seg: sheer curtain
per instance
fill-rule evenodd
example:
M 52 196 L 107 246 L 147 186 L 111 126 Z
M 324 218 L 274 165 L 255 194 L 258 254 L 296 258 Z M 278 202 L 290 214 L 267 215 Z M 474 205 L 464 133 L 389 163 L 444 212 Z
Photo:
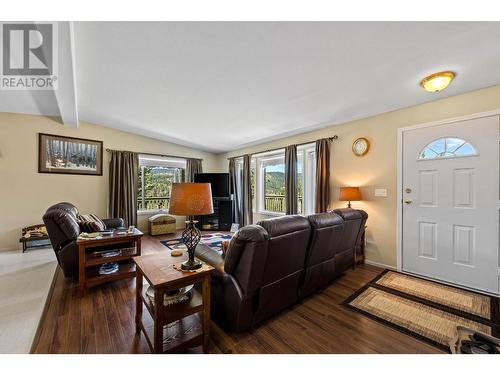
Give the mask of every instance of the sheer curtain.
M 286 146 L 285 153 L 285 178 L 286 212 L 287 215 L 296 214 L 298 213 L 298 182 L 297 159 L 297 145 Z
M 331 141 L 328 139 L 321 139 L 316 141 L 316 212 L 319 213 L 325 212 L 328 210 L 330 199 L 330 155 Z
M 137 153 L 125 151 L 113 151 L 112 149 L 109 167 L 109 216 L 123 218 L 127 226 L 137 226 L 137 212 L 138 174 L 139 158 Z

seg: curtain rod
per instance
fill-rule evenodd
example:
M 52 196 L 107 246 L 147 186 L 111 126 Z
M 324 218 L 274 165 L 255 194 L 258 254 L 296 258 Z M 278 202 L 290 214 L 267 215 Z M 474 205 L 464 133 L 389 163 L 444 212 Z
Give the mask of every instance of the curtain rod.
M 135 152 L 138 154 L 153 156 L 166 157 L 178 158 L 185 159 L 191 159 L 204 161 L 203 160 L 202 158 L 194 158 L 181 156 L 173 155 L 159 154 L 153 153 Z M 114 150 L 106 148 L 107 153 L 108 152 L 115 151 L 123 151 L 121 150 Z M 131 151 L 126 151 L 129 152 Z
M 249 155 L 252 155 L 264 153 L 281 150 L 282 149 L 284 149 L 288 146 L 285 146 L 277 148 L 261 151 L 255 152 Z M 299 146 L 314 143 L 317 141 L 307 141 L 309 142 L 304 142 L 296 144 L 294 145 Z M 331 141 L 336 140 L 339 138 L 338 135 L 334 135 L 334 136 L 326 138 L 327 139 Z M 227 160 L 240 158 L 245 156 L 245 154 L 237 156 L 235 156 L 228 158 L 227 159 Z

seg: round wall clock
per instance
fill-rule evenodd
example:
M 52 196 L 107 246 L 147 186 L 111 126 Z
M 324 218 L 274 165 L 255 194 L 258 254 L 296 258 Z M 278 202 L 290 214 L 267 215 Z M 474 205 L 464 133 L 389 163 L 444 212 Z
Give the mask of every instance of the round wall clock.
M 362 156 L 366 154 L 369 150 L 370 146 L 368 139 L 362 137 L 357 139 L 353 142 L 352 149 L 353 153 L 357 156 Z

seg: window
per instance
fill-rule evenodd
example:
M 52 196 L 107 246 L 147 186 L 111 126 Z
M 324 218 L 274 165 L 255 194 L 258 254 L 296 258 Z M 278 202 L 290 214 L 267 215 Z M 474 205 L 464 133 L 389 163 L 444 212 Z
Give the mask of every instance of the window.
M 284 151 L 280 151 L 256 156 L 252 158 L 252 171 L 255 170 L 255 175 L 254 179 L 255 187 L 255 206 L 257 212 L 265 214 L 286 214 L 286 206 L 285 191 L 286 187 L 285 174 L 285 158 Z M 297 147 L 298 196 L 298 213 L 303 214 L 309 214 L 314 212 L 315 192 L 315 148 L 314 144 Z
M 137 206 L 139 211 L 147 211 L 164 209 L 168 211 L 170 200 L 171 188 L 173 182 L 183 182 L 185 178 L 186 160 L 179 158 L 171 158 L 146 155 L 139 155 L 138 198 L 138 202 Z
M 451 137 L 447 137 L 438 139 L 430 143 L 421 151 L 419 155 L 418 160 L 423 160 L 436 159 L 460 157 L 471 156 L 478 155 L 474 147 L 463 139 Z
M 277 155 L 273 155 L 257 159 L 258 165 L 258 172 L 260 184 L 258 190 L 257 188 L 259 211 L 264 211 L 278 213 L 286 213 L 285 192 L 285 158 L 283 152 Z

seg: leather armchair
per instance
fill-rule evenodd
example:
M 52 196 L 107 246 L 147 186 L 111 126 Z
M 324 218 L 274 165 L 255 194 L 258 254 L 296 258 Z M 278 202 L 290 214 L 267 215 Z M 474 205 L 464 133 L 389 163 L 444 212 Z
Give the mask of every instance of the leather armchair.
M 213 251 L 212 257 L 198 252 L 196 256 L 217 268 L 212 274 L 211 284 L 212 288 L 211 316 L 216 323 L 232 331 L 242 331 L 251 326 L 255 309 L 263 271 L 262 265 L 265 264 L 267 254 L 268 234 L 263 228 L 257 225 L 250 225 L 242 228 L 234 235 L 231 241 L 225 259 Z
M 77 217 L 78 211 L 76 207 L 72 204 L 67 202 L 62 202 L 48 208 L 43 217 L 51 243 L 56 255 L 57 260 L 63 271 L 65 277 L 78 276 L 78 249 L 76 241 L 80 233 Z M 108 229 L 123 227 L 124 223 L 123 219 L 117 218 L 112 219 L 104 219 L 103 221 Z

